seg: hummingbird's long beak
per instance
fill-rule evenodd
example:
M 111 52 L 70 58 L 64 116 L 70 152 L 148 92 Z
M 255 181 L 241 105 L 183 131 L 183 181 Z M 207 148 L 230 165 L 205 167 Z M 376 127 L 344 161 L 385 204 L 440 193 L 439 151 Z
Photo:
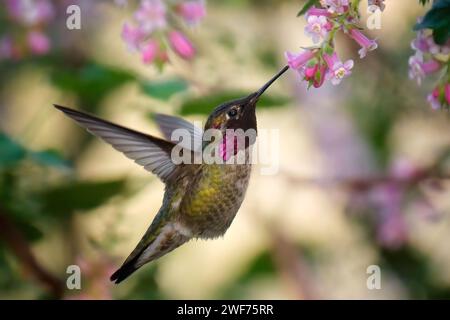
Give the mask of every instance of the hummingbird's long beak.
M 289 66 L 286 66 L 282 69 L 273 77 L 257 91 L 254 94 L 253 100 L 257 100 L 267 89 L 268 88 L 282 75 L 289 69 Z

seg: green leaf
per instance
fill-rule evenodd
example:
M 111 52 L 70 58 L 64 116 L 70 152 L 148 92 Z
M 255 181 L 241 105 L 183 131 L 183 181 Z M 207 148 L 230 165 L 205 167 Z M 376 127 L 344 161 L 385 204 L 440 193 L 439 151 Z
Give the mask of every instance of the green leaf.
M 235 281 L 231 282 L 228 286 L 224 288 L 219 298 L 224 299 L 241 299 L 245 298 L 246 288 L 251 286 L 252 282 L 256 282 L 267 277 L 273 277 L 277 273 L 277 269 L 272 257 L 272 253 L 266 250 L 254 257 L 244 269 Z
M 326 43 L 324 47 L 324 52 L 328 55 L 333 55 L 334 51 L 334 48 L 327 43 Z
M 267 275 L 274 274 L 276 270 L 271 253 L 267 251 L 264 251 L 254 258 L 247 268 L 247 269 L 240 277 L 239 282 L 245 282 L 250 280 L 253 278 L 258 277 L 263 275 Z
M 223 91 L 200 97 L 191 99 L 184 102 L 181 107 L 180 112 L 181 115 L 199 114 L 209 114 L 218 106 L 223 103 L 243 97 L 247 96 L 249 92 L 235 91 Z M 283 96 L 277 96 L 265 94 L 260 98 L 256 108 L 269 108 L 281 106 L 287 104 L 290 100 Z
M 278 53 L 271 47 L 272 48 L 267 48 L 261 49 L 257 51 L 258 59 L 260 61 L 266 66 L 271 68 L 273 69 L 277 69 L 278 67 Z
M 17 143 L 5 134 L 0 132 L 0 167 L 7 167 L 12 166 L 16 164 L 20 161 L 24 159 L 26 155 L 26 151 L 21 145 Z
M 397 278 L 407 290 L 411 299 L 450 299 L 450 290 L 449 286 L 442 282 L 436 275 L 436 271 L 428 256 L 424 253 L 411 246 L 405 246 L 394 251 L 386 249 L 380 250 L 380 260 L 378 263 L 383 270 L 387 270 L 387 273 L 394 274 Z
M 435 43 L 441 45 L 445 45 L 445 44 L 450 37 L 450 27 L 446 27 L 442 28 L 436 29 L 433 31 L 433 38 Z
M 184 91 L 188 89 L 188 84 L 184 80 L 180 79 L 170 79 L 165 81 L 153 82 L 144 82 L 141 86 L 143 91 L 148 95 L 154 98 L 161 100 L 169 100 L 172 96 L 176 94 Z
M 320 70 L 317 70 L 316 74 L 315 75 L 315 81 L 320 82 L 321 78 L 322 80 L 322 75 Z
M 79 69 L 72 68 L 56 68 L 52 70 L 51 78 L 53 83 L 58 87 L 63 90 L 71 92 L 79 96 L 87 104 L 86 108 L 89 108 L 96 104 L 114 89 L 130 80 L 134 79 L 133 75 L 125 71 L 94 63 L 90 63 Z
M 291 99 L 285 96 L 278 95 L 274 95 L 264 94 L 260 99 L 257 105 L 257 109 L 266 108 L 272 108 L 285 106 L 287 104 L 291 101 Z
M 298 11 L 297 17 L 304 15 L 312 6 L 317 5 L 319 4 L 319 0 L 308 0 L 299 12 Z
M 28 241 L 33 242 L 40 240 L 44 235 L 42 231 L 34 224 L 30 221 L 22 220 L 19 218 L 15 217 L 14 219 L 14 223 L 21 231 L 24 235 Z
M 119 179 L 117 180 L 99 182 L 81 181 L 76 181 L 57 186 L 44 191 L 40 195 L 43 202 L 43 210 L 47 214 L 60 215 L 69 214 L 76 210 L 90 210 L 100 206 L 113 197 L 120 194 L 126 190 L 126 179 Z
M 0 167 L 6 167 L 14 165 L 23 160 L 28 158 L 40 165 L 50 166 L 55 167 L 62 169 L 70 168 L 69 162 L 61 157 L 61 156 L 58 152 L 54 150 L 36 151 L 30 151 L 25 148 L 16 142 L 5 134 L 0 132 Z
M 130 284 L 130 290 L 126 296 L 122 296 L 116 297 L 121 299 L 144 300 L 156 300 L 165 298 L 164 293 L 160 290 L 157 279 L 158 269 L 158 264 L 152 264 L 147 267 L 141 271 L 137 276 Z
M 438 44 L 442 45 L 446 43 L 450 36 L 450 0 L 436 0 L 433 4 L 432 8 L 428 11 L 424 17 L 421 22 L 415 25 L 414 30 L 429 29 L 433 29 L 433 35 L 434 41 Z
M 64 159 L 57 151 L 53 150 L 48 150 L 44 151 L 34 152 L 29 152 L 29 155 L 32 160 L 39 164 L 47 166 L 56 167 L 62 169 L 66 169 L 71 168 L 71 166 L 70 162 Z

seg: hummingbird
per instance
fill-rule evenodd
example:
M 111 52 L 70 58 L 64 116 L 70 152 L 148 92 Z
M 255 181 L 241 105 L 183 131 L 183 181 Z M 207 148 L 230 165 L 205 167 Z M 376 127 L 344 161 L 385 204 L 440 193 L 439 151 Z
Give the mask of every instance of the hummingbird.
M 245 97 L 224 103 L 215 108 L 207 119 L 204 130 L 181 118 L 157 113 L 154 118 L 163 135 L 164 139 L 136 131 L 89 114 L 55 104 L 55 107 L 74 120 L 92 134 L 100 138 L 150 172 L 158 176 L 165 185 L 164 195 L 161 207 L 142 238 L 120 268 L 111 275 L 110 280 L 118 284 L 127 278 L 142 266 L 163 256 L 192 239 L 213 239 L 224 235 L 237 213 L 243 201 L 248 186 L 252 164 L 246 161 L 242 164 L 214 163 L 175 163 L 171 157 L 171 153 L 176 144 L 171 139 L 172 131 L 179 129 L 187 130 L 193 138 L 202 141 L 204 132 L 209 129 L 220 130 L 225 140 L 227 129 L 257 130 L 256 105 L 260 96 L 290 67 L 286 66 L 257 91 Z M 191 154 L 205 150 L 206 143 L 200 143 L 200 150 L 186 147 L 182 150 Z M 248 160 L 250 142 L 243 147 Z

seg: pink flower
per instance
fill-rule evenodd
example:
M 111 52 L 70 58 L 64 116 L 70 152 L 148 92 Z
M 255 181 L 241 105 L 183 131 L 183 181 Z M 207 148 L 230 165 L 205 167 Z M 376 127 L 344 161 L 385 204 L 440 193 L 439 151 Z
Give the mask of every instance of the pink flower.
M 400 211 L 392 211 L 390 212 L 386 212 L 384 217 L 378 230 L 378 240 L 382 245 L 386 247 L 395 249 L 401 247 L 407 241 L 408 237 L 408 231 L 406 223 L 404 218 Z
M 370 197 L 378 211 L 379 223 L 377 234 L 378 241 L 384 246 L 392 248 L 397 248 L 404 244 L 407 239 L 408 235 L 407 225 L 401 212 L 403 199 L 404 199 L 404 190 L 396 184 L 388 183 L 384 183 L 378 185 L 370 191 Z
M 143 0 L 138 10 L 136 11 L 134 16 L 140 27 L 144 32 L 149 33 L 153 32 L 154 30 L 161 29 L 165 27 L 167 23 L 166 16 L 166 7 L 165 3 L 161 0 Z
M 394 211 L 400 207 L 404 193 L 402 188 L 400 188 L 397 184 L 386 182 L 388 183 L 380 183 L 374 186 L 374 187 L 370 192 L 370 196 L 371 200 L 374 204 L 374 205 L 380 209 L 391 209 L 387 211 Z
M 159 45 L 156 41 L 152 40 L 149 41 L 149 42 L 141 46 L 141 55 L 143 63 L 148 64 L 152 63 L 155 59 L 157 56 L 159 52 Z
M 437 61 L 432 59 L 426 62 L 423 62 L 423 55 L 419 53 L 409 58 L 409 75 L 410 79 L 416 79 L 419 86 L 421 83 L 423 78 L 427 75 L 435 72 L 439 70 L 441 66 Z
M 322 64 L 317 70 L 314 76 L 313 85 L 316 88 L 318 88 L 322 86 L 325 80 L 327 71 L 327 66 L 324 64 Z
M 313 65 L 315 66 L 310 67 L 306 67 L 304 71 L 304 76 L 305 80 L 309 80 L 313 79 L 318 69 L 318 64 Z
M 338 59 L 336 52 L 332 56 L 324 54 L 324 58 L 328 66 L 329 70 L 327 74 L 327 80 L 330 80 L 333 85 L 338 85 L 343 79 L 351 74 L 351 70 L 354 64 L 353 60 L 349 60 L 344 63 Z
M 319 42 L 323 39 L 325 39 L 328 34 L 330 29 L 330 25 L 326 17 L 324 16 L 318 16 L 312 15 L 307 18 L 307 23 L 308 23 L 305 28 L 305 34 L 311 37 L 314 43 L 318 43 Z
M 206 14 L 206 9 L 204 1 L 200 0 L 196 1 L 188 1 L 184 2 L 179 5 L 179 13 L 188 24 L 194 25 L 201 21 L 202 19 Z
M 28 35 L 27 39 L 29 47 L 32 53 L 38 55 L 42 55 L 48 53 L 50 49 L 50 41 L 48 37 L 43 33 L 35 31 L 31 31 Z
M 384 2 L 386 0 L 369 0 L 368 2 L 368 6 L 371 7 L 371 6 L 375 6 L 379 8 L 380 8 L 381 11 L 385 11 L 384 10 L 386 6 Z
M 289 67 L 295 70 L 298 70 L 305 66 L 307 62 L 313 58 L 315 54 L 312 50 L 306 50 L 301 53 L 297 54 L 296 54 L 288 52 L 285 52 L 285 57 L 287 60 Z
M 323 3 L 328 7 L 328 11 L 333 14 L 334 13 L 342 14 L 348 10 L 349 2 L 349 0 L 323 0 Z
M 446 83 L 448 84 L 445 84 L 444 93 L 445 91 L 445 97 L 448 105 L 450 106 L 450 83 Z
M 404 158 L 395 158 L 390 167 L 390 172 L 392 176 L 400 180 L 409 180 L 417 176 L 420 172 L 420 171 L 416 164 L 409 160 Z
M 432 36 L 431 35 L 426 38 L 426 39 L 428 46 L 429 50 L 428 50 L 431 54 L 436 55 L 443 54 L 441 55 L 446 55 L 450 53 L 450 48 L 449 43 L 443 46 L 436 44 Z
M 308 16 L 323 16 L 328 17 L 331 15 L 328 11 L 327 9 L 319 8 L 317 8 L 313 6 L 306 12 L 305 17 L 308 18 L 310 17 Z
M 416 40 L 415 38 L 411 43 L 411 47 L 412 49 L 420 52 L 423 53 L 429 52 L 429 42 L 428 38 L 423 31 L 424 30 L 421 30 L 417 32 Z
M 439 87 L 436 87 L 431 94 L 428 95 L 427 100 L 433 110 L 438 110 L 442 108 L 442 106 L 441 102 L 439 98 L 440 93 L 439 91 Z
M 316 88 L 317 88 L 321 87 L 324 82 L 327 67 L 325 64 L 319 65 L 321 64 L 317 63 L 312 66 L 305 66 L 303 69 L 299 70 L 299 74 L 301 75 L 303 79 L 307 81 L 311 84 Z
M 432 59 L 428 61 L 423 63 L 422 63 L 421 67 L 425 75 L 427 75 L 435 72 L 439 70 L 441 67 L 440 63 L 435 60 Z
M 169 34 L 169 42 L 172 48 L 181 58 L 185 59 L 189 59 L 193 58 L 195 54 L 195 50 L 193 46 L 189 40 L 182 33 L 178 31 L 171 31 Z
M 134 51 L 138 50 L 141 44 L 145 37 L 145 34 L 141 28 L 139 27 L 132 26 L 127 23 L 126 22 L 123 26 L 122 33 L 122 37 L 129 49 L 129 50 Z
M 441 218 L 441 214 L 426 197 L 421 198 L 417 199 L 411 204 L 410 209 L 412 212 L 416 214 L 422 218 L 427 219 L 431 221 L 436 221 Z
M 54 6 L 50 0 L 37 0 L 35 1 L 36 5 L 36 12 L 37 10 L 36 19 L 37 23 L 41 23 L 48 22 L 55 17 L 55 10 Z
M 9 15 L 14 19 L 25 25 L 29 26 L 33 26 L 38 24 L 45 23 L 52 19 L 54 16 L 54 8 L 52 3 L 48 0 L 7 0 L 6 5 L 7 10 Z
M 410 57 L 409 60 L 409 77 L 412 81 L 412 79 L 416 79 L 418 85 L 420 85 L 424 76 L 424 73 L 422 67 L 423 60 L 423 56 L 421 54 L 417 54 L 415 55 Z
M 350 37 L 356 41 L 361 47 L 360 51 L 359 49 L 359 54 L 361 59 L 365 57 L 369 51 L 371 51 L 375 50 L 378 46 L 378 45 L 375 40 L 372 40 L 368 38 L 361 32 L 357 29 L 354 28 L 350 30 Z

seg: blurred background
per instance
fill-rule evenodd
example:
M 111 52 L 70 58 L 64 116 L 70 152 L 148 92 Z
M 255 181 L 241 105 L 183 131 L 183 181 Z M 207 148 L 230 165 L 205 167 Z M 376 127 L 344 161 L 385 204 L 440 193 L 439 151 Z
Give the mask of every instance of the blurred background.
M 429 80 L 420 87 L 408 78 L 408 57 L 413 53 L 409 43 L 416 36 L 411 27 L 426 10 L 413 0 L 386 1 L 381 30 L 367 31 L 371 38 L 378 38 L 379 48 L 362 61 L 357 55 L 358 45 L 343 36 L 337 45 L 341 56 L 355 61 L 354 73 L 340 85 L 307 90 L 294 72 L 290 71 L 270 89 L 257 111 L 259 129 L 280 129 L 279 173 L 265 176 L 255 167 L 245 201 L 225 237 L 212 241 L 192 241 L 155 262 L 145 266 L 121 285 L 112 285 L 108 278 L 133 249 L 160 207 L 164 185 L 156 178 L 106 144 L 87 133 L 52 107 L 53 103 L 87 111 L 125 126 L 160 136 L 151 116 L 152 112 L 180 115 L 190 120 L 203 121 L 218 103 L 253 92 L 285 65 L 284 50 L 296 51 L 313 43 L 303 34 L 304 18 L 296 18 L 301 1 L 249 0 L 207 1 L 207 14 L 201 24 L 185 30 L 197 49 L 196 58 L 187 62 L 169 52 L 169 63 L 162 68 L 142 63 L 138 55 L 130 53 L 121 38 L 122 24 L 129 19 L 136 7 L 132 0 L 124 7 L 118 1 L 54 1 L 54 14 L 44 27 L 51 42 L 50 50 L 29 52 L 16 50 L 13 56 L 0 59 L 0 299 L 362 299 L 450 298 L 450 217 L 449 182 L 450 118 L 447 111 L 432 111 L 425 100 L 434 83 Z M 21 36 L 29 28 L 10 19 L 3 4 L 0 9 L 0 36 L 6 33 Z M 82 30 L 66 29 L 66 5 L 76 3 L 81 7 Z M 82 270 L 81 290 L 70 290 L 66 288 L 67 268 L 77 264 Z M 380 266 L 381 289 L 369 290 L 367 268 L 372 265 Z

